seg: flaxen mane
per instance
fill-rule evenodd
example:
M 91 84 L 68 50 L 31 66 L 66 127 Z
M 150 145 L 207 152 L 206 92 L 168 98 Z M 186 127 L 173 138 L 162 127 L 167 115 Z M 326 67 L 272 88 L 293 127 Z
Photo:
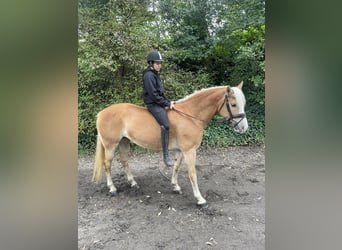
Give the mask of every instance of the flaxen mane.
M 181 99 L 178 100 L 177 103 L 184 102 L 188 100 L 193 98 L 194 97 L 203 97 L 203 95 L 208 95 L 208 93 L 209 93 L 213 90 L 223 88 L 225 87 L 219 86 L 214 86 L 216 87 L 204 88 L 200 90 L 198 90 L 193 93 L 186 96 Z

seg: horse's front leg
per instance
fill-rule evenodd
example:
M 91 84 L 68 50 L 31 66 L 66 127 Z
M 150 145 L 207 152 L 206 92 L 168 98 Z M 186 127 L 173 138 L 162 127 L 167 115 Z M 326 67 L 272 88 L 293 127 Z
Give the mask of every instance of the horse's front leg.
M 197 204 L 199 205 L 203 205 L 206 204 L 206 201 L 202 196 L 199 190 L 197 180 L 197 176 L 195 164 L 196 162 L 196 149 L 191 149 L 183 154 L 184 156 L 185 163 L 186 163 L 189 176 L 192 186 L 194 195 L 197 200 Z
M 171 183 L 173 187 L 173 191 L 178 193 L 181 194 L 182 192 L 180 186 L 178 184 L 178 175 L 181 164 L 183 159 L 183 155 L 182 152 L 177 152 L 177 157 L 176 155 L 177 160 L 173 168 L 172 178 Z

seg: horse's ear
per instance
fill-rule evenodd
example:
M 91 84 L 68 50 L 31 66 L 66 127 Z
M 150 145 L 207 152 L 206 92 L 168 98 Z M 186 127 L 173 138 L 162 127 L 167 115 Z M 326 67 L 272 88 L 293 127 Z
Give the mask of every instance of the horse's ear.
M 227 88 L 227 94 L 229 95 L 233 94 L 233 90 L 232 90 L 231 86 L 228 85 Z
M 241 89 L 242 89 L 243 85 L 243 81 L 241 81 L 241 82 L 237 87 Z

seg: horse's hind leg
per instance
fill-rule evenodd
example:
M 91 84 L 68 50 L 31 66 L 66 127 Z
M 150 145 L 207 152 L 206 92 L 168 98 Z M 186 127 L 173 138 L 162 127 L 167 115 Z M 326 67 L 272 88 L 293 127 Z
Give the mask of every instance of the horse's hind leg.
M 122 139 L 119 144 L 120 161 L 125 172 L 128 180 L 131 185 L 131 187 L 138 187 L 138 186 L 131 172 L 130 168 L 128 164 L 128 155 L 130 150 L 130 146 L 129 141 L 127 138 L 122 138 Z
M 178 184 L 178 175 L 181 164 L 183 159 L 183 155 L 182 152 L 177 152 L 177 160 L 174 166 L 172 176 L 171 183 L 173 187 L 173 191 L 178 193 L 180 194 L 182 193 L 181 190 L 180 186 Z
M 111 175 L 111 167 L 112 161 L 114 157 L 114 153 L 116 146 L 115 144 L 112 149 L 105 149 L 105 157 L 104 161 L 106 177 L 107 181 L 107 187 L 111 190 L 109 191 L 112 195 L 116 195 L 117 191 L 117 190 L 113 183 Z

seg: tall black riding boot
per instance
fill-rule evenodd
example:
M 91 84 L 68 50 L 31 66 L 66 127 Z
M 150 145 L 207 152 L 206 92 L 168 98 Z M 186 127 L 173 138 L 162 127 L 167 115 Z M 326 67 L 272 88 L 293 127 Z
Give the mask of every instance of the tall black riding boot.
M 172 167 L 174 164 L 170 158 L 169 159 L 168 149 L 169 135 L 169 131 L 164 128 L 166 127 L 162 126 L 161 127 L 161 141 L 163 152 L 164 163 L 165 163 L 167 167 Z

